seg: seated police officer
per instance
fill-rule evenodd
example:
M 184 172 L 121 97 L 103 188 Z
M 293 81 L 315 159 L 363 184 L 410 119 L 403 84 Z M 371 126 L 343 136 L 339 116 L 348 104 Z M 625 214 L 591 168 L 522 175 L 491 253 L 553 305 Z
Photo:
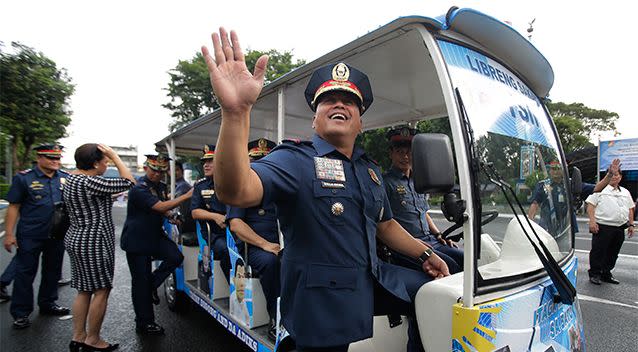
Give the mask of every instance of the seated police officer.
M 144 164 L 145 174 L 129 192 L 128 200 L 127 215 L 121 238 L 121 247 L 126 253 L 132 281 L 132 297 L 133 305 L 136 316 L 136 331 L 145 334 L 163 334 L 164 330 L 160 325 L 156 324 L 154 319 L 153 304 L 159 304 L 157 289 L 164 281 L 182 263 L 183 257 L 176 245 L 165 233 L 163 229 L 164 216 L 171 216 L 171 210 L 183 202 L 191 198 L 192 190 L 172 200 L 167 199 L 167 189 L 166 184 L 162 182 L 170 159 L 162 155 L 146 155 L 147 159 Z M 152 260 L 162 260 L 161 264 L 156 270 L 152 272 Z
M 267 303 L 267 310 L 270 316 L 269 337 L 274 341 L 276 337 L 276 328 L 275 321 L 277 309 L 277 299 L 280 293 L 280 263 L 278 255 L 280 251 L 276 206 L 271 203 L 266 205 L 248 208 L 229 207 L 226 217 L 232 231 L 239 239 L 237 246 L 240 251 L 247 245 L 247 262 L 251 269 L 251 274 L 255 277 L 259 277 Z M 252 141 L 248 145 L 248 154 L 252 162 L 258 160 L 265 156 L 277 145 L 273 142 L 264 138 Z
M 392 165 L 389 171 L 384 175 L 385 189 L 391 206 L 394 219 L 415 238 L 428 244 L 447 264 L 452 274 L 462 271 L 464 254 L 452 241 L 443 239 L 438 229 L 427 212 L 430 208 L 424 194 L 418 194 L 415 190 L 412 176 L 411 143 L 418 130 L 405 127 L 388 130 L 387 137 L 390 142 L 390 156 Z M 421 268 L 421 262 L 392 251 L 392 263 L 417 270 Z
M 214 259 L 220 261 L 220 266 L 228 282 L 231 268 L 228 249 L 226 243 L 226 236 L 225 232 L 226 224 L 226 205 L 220 202 L 215 194 L 213 177 L 214 173 L 214 165 L 215 145 L 204 145 L 202 158 L 201 159 L 205 177 L 197 181 L 194 187 L 193 196 L 191 200 L 191 214 L 194 220 L 200 221 L 202 234 L 206 234 L 209 226 L 211 232 L 209 248 L 212 249 Z M 205 239 L 208 240 L 208 236 L 204 235 Z M 204 222 L 208 222 L 208 228 Z
M 54 210 L 54 203 L 62 201 L 62 189 L 68 174 L 60 169 L 60 160 L 63 146 L 47 144 L 36 147 L 37 162 L 34 168 L 19 172 L 14 177 L 7 196 L 9 204 L 5 218 L 5 229 L 4 248 L 10 252 L 13 245 L 18 249 L 13 261 L 15 261 L 13 290 L 10 311 L 14 319 L 13 328 L 20 329 L 30 326 L 29 316 L 33 309 L 33 281 L 37 273 L 40 257 L 42 257 L 41 276 L 38 298 L 38 303 L 41 314 L 66 315 L 70 312 L 69 308 L 58 306 L 56 302 L 58 298 L 58 281 L 61 276 L 64 248 L 63 240 L 51 239 L 49 230 Z M 14 235 L 14 228 L 17 222 L 17 230 Z
M 316 132 L 311 141 L 285 141 L 261 160 L 251 163 L 245 152 L 250 126 L 250 112 L 261 91 L 268 59 L 265 55 L 256 60 L 254 76 L 247 69 L 237 36 L 233 31 L 230 36 L 222 27 L 219 34 L 213 34 L 214 60 L 205 46 L 202 51 L 208 67 L 213 88 L 221 104 L 222 117 L 217 149 L 215 182 L 217 194 L 223 202 L 240 207 L 251 207 L 275 203 L 286 246 L 281 259 L 281 294 L 280 309 L 283 325 L 296 342 L 298 351 L 347 351 L 349 343 L 373 336 L 373 315 L 402 314 L 410 316 L 408 350 L 423 351 L 414 317 L 414 299 L 419 288 L 431 279 L 449 275 L 447 265 L 425 244 L 415 239 L 393 219 L 378 167 L 360 148 L 355 147 L 355 139 L 363 128 L 361 116 L 371 105 L 373 98 L 368 77 L 362 72 L 344 63 L 329 64 L 314 71 L 305 90 L 305 98 L 314 115 L 312 125 Z M 382 262 L 376 258 L 376 236 L 393 249 L 411 258 L 422 258 L 422 272 Z

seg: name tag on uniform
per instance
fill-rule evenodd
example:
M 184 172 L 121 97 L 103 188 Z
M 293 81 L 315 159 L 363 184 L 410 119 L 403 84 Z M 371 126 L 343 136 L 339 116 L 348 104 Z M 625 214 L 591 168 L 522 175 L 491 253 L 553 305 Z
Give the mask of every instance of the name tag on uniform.
M 205 190 L 201 190 L 201 196 L 206 198 L 210 198 L 216 192 L 212 189 L 203 189 Z
M 342 160 L 326 158 L 314 157 L 316 177 L 323 180 L 345 182 L 346 180 Z
M 327 182 L 322 181 L 321 184 L 322 188 L 339 189 L 344 189 L 346 188 L 345 184 L 341 183 Z

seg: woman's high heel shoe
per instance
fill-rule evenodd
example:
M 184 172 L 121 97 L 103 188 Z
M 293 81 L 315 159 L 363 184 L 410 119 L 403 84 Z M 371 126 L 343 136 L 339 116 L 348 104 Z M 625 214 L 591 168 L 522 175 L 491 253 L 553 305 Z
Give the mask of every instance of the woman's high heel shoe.
M 69 346 L 69 351 L 72 352 L 81 352 L 85 346 L 85 344 L 81 342 L 71 340 Z
M 83 345 L 83 349 L 82 351 L 86 352 L 90 352 L 94 351 L 99 352 L 107 351 L 105 352 L 113 351 L 119 348 L 119 344 L 117 343 L 115 344 L 110 344 L 106 347 L 102 348 L 91 346 L 85 344 Z

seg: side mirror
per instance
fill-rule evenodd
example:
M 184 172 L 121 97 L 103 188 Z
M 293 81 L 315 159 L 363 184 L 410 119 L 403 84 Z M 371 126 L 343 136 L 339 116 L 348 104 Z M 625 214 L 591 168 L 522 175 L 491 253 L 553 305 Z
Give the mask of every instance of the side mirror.
M 573 169 L 571 175 L 570 184 L 571 182 L 571 190 L 572 194 L 575 198 L 580 196 L 582 192 L 582 177 L 581 172 L 578 167 L 573 167 Z
M 448 136 L 444 134 L 417 134 L 412 141 L 412 156 L 413 176 L 416 193 L 446 193 L 451 192 L 454 186 L 454 181 L 455 169 L 452 154 L 451 143 Z

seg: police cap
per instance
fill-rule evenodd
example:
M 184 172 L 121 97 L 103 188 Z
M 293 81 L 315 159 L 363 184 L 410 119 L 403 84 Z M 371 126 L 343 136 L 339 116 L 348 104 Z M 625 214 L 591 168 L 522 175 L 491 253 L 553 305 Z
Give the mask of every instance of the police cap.
M 305 90 L 305 98 L 312 111 L 316 111 L 318 99 L 324 93 L 335 91 L 344 91 L 355 95 L 358 99 L 361 112 L 361 116 L 373 102 L 373 96 L 369 80 L 366 74 L 351 66 L 341 62 L 324 66 L 314 71 Z
M 37 155 L 55 159 L 57 159 L 61 158 L 62 151 L 64 147 L 62 145 L 56 144 L 42 144 L 32 149 L 35 150 Z
M 146 154 L 147 159 L 144 163 L 144 165 L 156 171 L 167 171 L 169 167 L 169 161 L 172 159 L 167 156 L 162 154 Z
M 203 148 L 203 156 L 199 159 L 203 161 L 205 160 L 214 159 L 215 149 L 215 145 L 211 144 L 205 144 Z
M 408 126 L 402 126 L 404 127 L 394 128 L 389 130 L 386 134 L 387 139 L 390 141 L 392 146 L 399 146 L 410 145 L 414 137 L 418 132 L 416 129 L 407 127 Z
M 256 159 L 262 158 L 268 154 L 276 145 L 276 143 L 270 140 L 262 138 L 248 142 L 248 153 L 249 157 Z

